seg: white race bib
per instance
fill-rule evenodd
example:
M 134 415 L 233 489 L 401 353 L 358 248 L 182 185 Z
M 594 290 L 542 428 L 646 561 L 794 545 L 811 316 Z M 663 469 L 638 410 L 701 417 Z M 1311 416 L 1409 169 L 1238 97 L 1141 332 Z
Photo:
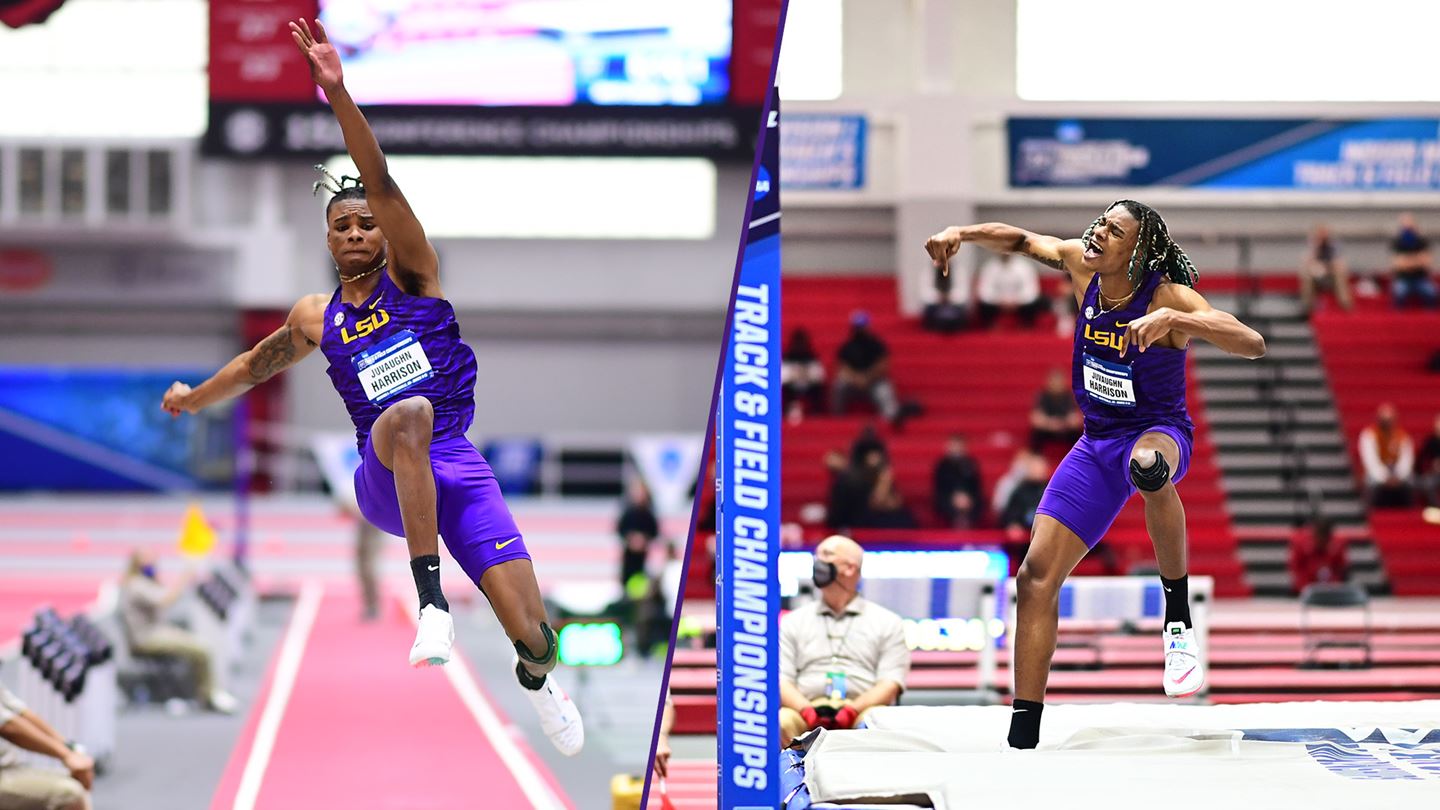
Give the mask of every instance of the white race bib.
M 1131 366 L 1104 361 L 1083 353 L 1082 360 L 1082 371 L 1085 388 L 1090 398 L 1105 404 L 1120 407 L 1136 407 Z
M 434 375 L 431 364 L 413 332 L 405 329 L 353 357 L 352 362 L 362 387 L 370 401 L 378 403 Z

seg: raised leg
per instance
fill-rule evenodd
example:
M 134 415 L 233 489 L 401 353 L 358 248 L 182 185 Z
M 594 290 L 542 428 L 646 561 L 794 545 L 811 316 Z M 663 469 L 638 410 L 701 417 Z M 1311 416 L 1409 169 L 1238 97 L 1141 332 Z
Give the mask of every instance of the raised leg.
M 1142 435 L 1132 449 L 1130 458 L 1132 475 L 1144 500 L 1146 525 L 1154 547 L 1161 576 L 1166 579 L 1178 579 L 1187 576 L 1187 546 L 1184 508 L 1171 476 L 1179 463 L 1179 449 L 1174 439 L 1165 433 L 1151 432 Z M 1159 486 L 1151 491 L 1143 481 L 1152 481 Z
M 430 460 L 430 447 L 433 436 L 434 414 L 430 402 L 422 397 L 411 397 L 389 406 L 374 423 L 371 432 L 371 440 L 377 457 L 394 475 L 397 499 L 400 507 L 407 545 L 411 559 L 421 556 L 438 555 L 438 537 L 435 482 Z

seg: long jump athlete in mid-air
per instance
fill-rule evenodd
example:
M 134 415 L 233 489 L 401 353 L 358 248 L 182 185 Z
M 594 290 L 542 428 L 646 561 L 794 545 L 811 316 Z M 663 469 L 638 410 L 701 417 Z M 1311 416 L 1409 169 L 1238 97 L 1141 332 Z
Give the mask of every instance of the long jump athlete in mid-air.
M 328 373 L 355 425 L 363 463 L 354 475 L 358 504 L 366 519 L 384 531 L 405 537 L 419 596 L 419 629 L 409 657 L 412 666 L 443 664 L 452 656 L 453 624 L 440 584 L 437 534 L 492 606 L 516 652 L 515 674 L 540 716 L 543 729 L 562 754 L 578 754 L 585 738 L 579 712 L 554 679 L 558 644 L 547 619 L 529 553 L 488 463 L 463 435 L 473 420 L 477 366 L 473 352 L 461 339 L 454 311 L 440 290 L 437 254 L 394 179 L 370 126 L 344 86 L 339 56 L 318 20 L 313 32 L 304 20 L 291 23 L 292 36 L 333 109 L 360 177 L 333 183 L 326 213 L 328 244 L 340 281 L 334 293 L 306 296 L 295 305 L 283 326 L 194 389 L 176 382 L 164 396 L 162 407 L 173 414 L 193 412 L 240 394 L 302 360 L 318 346 L 329 363 Z
M 1165 694 L 1174 697 L 1192 696 L 1203 687 L 1205 676 L 1189 613 L 1185 514 L 1175 484 L 1185 476 L 1191 455 L 1193 425 L 1186 407 L 1186 355 L 1190 338 L 1205 340 L 1232 354 L 1252 359 L 1265 355 L 1264 337 L 1229 314 L 1213 308 L 1193 287 L 1198 275 L 1192 262 L 1171 239 L 1164 221 L 1154 209 L 1129 199 L 1110 205 L 1078 239 L 1064 240 L 997 223 L 948 228 L 927 240 L 926 248 L 934 262 L 946 262 L 966 241 L 998 253 L 1019 253 L 1071 275 L 1080 310 L 1074 333 L 1072 389 L 1084 416 L 1084 433 L 1057 468 L 1037 510 L 1030 545 L 1017 575 L 1018 609 L 1014 656 L 1015 692 L 1008 742 L 1014 748 L 1034 748 L 1038 743 L 1041 710 L 1057 635 L 1059 593 L 1063 582 L 1086 553 L 1100 541 L 1132 494 L 1140 491 L 1165 593 Z

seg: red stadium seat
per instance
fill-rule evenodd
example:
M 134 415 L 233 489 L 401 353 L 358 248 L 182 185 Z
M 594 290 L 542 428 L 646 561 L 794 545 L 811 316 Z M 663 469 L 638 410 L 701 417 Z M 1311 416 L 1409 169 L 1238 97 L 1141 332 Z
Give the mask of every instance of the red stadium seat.
M 1386 401 L 1396 405 L 1402 424 L 1419 445 L 1432 430 L 1434 417 L 1440 410 L 1440 375 L 1427 371 L 1428 360 L 1440 349 L 1440 314 L 1390 311 L 1387 306 L 1373 305 L 1348 313 L 1333 311 L 1317 313 L 1312 322 L 1355 470 L 1360 470 L 1357 451 L 1359 433 L 1373 420 L 1377 406 Z M 1440 595 L 1440 527 L 1423 522 L 1418 509 L 1370 510 L 1370 528 L 1392 588 L 1396 595 Z

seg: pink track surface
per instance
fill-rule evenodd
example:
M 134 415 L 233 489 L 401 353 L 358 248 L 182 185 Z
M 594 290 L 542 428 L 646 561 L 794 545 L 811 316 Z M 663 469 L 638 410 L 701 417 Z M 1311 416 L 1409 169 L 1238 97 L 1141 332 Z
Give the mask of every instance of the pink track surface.
M 89 607 L 96 600 L 99 584 L 94 577 L 72 579 L 37 579 L 0 576 L 0 649 L 18 640 L 19 636 L 30 623 L 37 609 L 46 605 L 53 607 L 66 618 Z
M 333 585 L 322 599 L 256 803 L 257 810 L 288 810 L 305 807 L 361 807 L 374 810 L 426 807 L 528 807 L 530 803 L 494 748 L 441 669 L 411 670 L 405 659 L 415 633 L 412 623 L 396 608 L 375 624 L 361 624 L 359 597 Z M 231 810 L 275 672 L 273 660 L 264 692 L 250 708 L 250 717 L 210 805 L 211 810 Z M 521 744 L 521 748 L 559 796 L 565 795 L 539 760 Z

